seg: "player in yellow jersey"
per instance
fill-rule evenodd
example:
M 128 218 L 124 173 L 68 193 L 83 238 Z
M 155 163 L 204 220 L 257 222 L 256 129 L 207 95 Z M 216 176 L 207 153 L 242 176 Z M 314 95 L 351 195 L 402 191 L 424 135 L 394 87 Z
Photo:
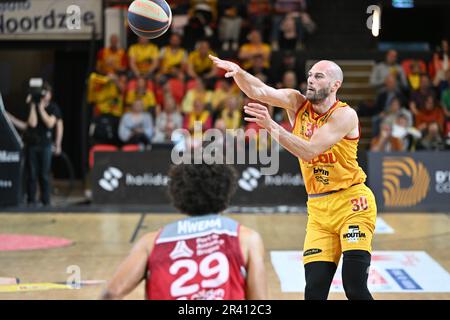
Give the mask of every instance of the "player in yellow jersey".
M 374 196 L 371 190 L 365 185 L 366 175 L 357 163 L 357 148 L 360 132 L 358 117 L 354 109 L 337 99 L 336 94 L 343 81 L 342 69 L 335 62 L 324 60 L 320 61 L 313 66 L 308 74 L 307 89 L 305 96 L 295 89 L 275 89 L 266 85 L 234 63 L 210 56 L 216 66 L 227 71 L 225 77 L 232 77 L 244 93 L 252 99 L 286 109 L 293 128 L 292 133 L 285 130 L 271 118 L 267 108 L 261 104 L 250 103 L 243 109 L 248 116 L 245 120 L 256 123 L 267 130 L 283 147 L 298 157 L 308 196 L 308 222 L 303 254 L 304 258 L 306 286 L 305 291 L 305 299 L 326 299 L 342 253 L 343 255 L 343 267 L 342 272 L 343 284 L 347 298 L 368 300 L 373 299 L 366 285 L 371 258 L 371 244 L 374 231 L 377 210 Z

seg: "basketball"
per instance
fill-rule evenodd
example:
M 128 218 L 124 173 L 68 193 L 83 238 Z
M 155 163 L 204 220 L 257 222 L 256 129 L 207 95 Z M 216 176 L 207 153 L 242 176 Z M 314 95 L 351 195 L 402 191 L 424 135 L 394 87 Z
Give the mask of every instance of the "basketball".
M 165 33 L 170 27 L 172 20 L 172 15 L 170 7 L 166 1 L 162 0 L 134 0 L 128 8 L 128 23 L 132 31 L 139 36 L 144 38 L 153 39 L 158 37 Z

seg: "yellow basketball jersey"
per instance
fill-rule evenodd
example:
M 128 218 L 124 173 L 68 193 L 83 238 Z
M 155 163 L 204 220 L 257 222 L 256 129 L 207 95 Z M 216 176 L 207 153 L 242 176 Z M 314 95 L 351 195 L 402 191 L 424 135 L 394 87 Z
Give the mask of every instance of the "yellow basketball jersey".
M 366 175 L 363 170 L 359 167 L 357 160 L 357 149 L 359 138 L 351 139 L 345 137 L 328 150 L 308 162 L 299 158 L 301 170 L 305 184 L 306 190 L 308 194 L 317 194 L 345 189 L 355 184 L 362 183 L 366 181 Z M 327 122 L 331 114 L 337 109 L 346 106 L 348 104 L 338 101 L 326 112 L 320 115 L 314 112 L 312 105 L 309 101 L 305 101 L 302 106 L 298 109 L 292 133 L 304 139 L 309 141 L 316 130 Z

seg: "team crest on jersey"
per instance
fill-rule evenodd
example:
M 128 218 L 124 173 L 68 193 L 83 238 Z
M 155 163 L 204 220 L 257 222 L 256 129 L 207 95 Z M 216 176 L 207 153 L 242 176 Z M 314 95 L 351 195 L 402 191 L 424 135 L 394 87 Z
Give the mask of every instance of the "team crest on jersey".
M 318 125 L 314 123 L 307 122 L 306 125 L 305 133 L 304 133 L 307 138 L 311 138 L 315 131 L 318 127 Z
M 181 258 L 189 258 L 193 256 L 194 252 L 195 251 L 191 250 L 184 240 L 180 241 L 178 241 L 175 246 L 175 247 L 170 254 L 170 258 L 173 260 Z

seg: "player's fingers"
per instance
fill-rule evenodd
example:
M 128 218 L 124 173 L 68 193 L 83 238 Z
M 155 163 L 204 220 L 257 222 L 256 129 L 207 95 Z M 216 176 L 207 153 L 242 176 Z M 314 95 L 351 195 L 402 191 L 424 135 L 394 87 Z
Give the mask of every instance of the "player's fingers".
M 247 109 L 249 108 L 245 109 L 244 110 L 245 113 L 255 117 L 261 120 L 265 119 L 264 118 L 264 114 L 263 114 L 257 110 Z
M 257 118 L 262 119 L 263 117 L 263 115 L 258 112 L 257 111 L 246 108 L 244 110 L 245 113 L 253 116 Z
M 248 122 L 258 122 L 259 120 L 259 119 L 247 117 L 245 117 L 244 120 Z
M 217 62 L 221 61 L 220 60 L 219 58 L 210 54 L 209 53 L 209 57 L 212 61 Z
M 248 103 L 248 104 L 244 106 L 244 109 L 255 110 L 260 111 L 258 110 L 263 110 L 259 108 L 252 105 L 250 104 L 252 103 Z
M 235 77 L 233 76 L 237 73 L 234 71 L 229 71 L 231 72 L 227 72 L 225 75 L 226 78 Z
M 245 107 L 244 105 L 244 109 L 248 109 L 253 110 L 259 112 L 263 112 L 267 110 L 267 108 L 261 105 L 256 104 L 255 106 L 252 102 L 248 103 Z
M 267 106 L 266 108 L 264 105 L 257 103 L 250 102 L 249 101 L 248 106 L 253 107 L 257 109 L 263 110 L 267 110 Z

